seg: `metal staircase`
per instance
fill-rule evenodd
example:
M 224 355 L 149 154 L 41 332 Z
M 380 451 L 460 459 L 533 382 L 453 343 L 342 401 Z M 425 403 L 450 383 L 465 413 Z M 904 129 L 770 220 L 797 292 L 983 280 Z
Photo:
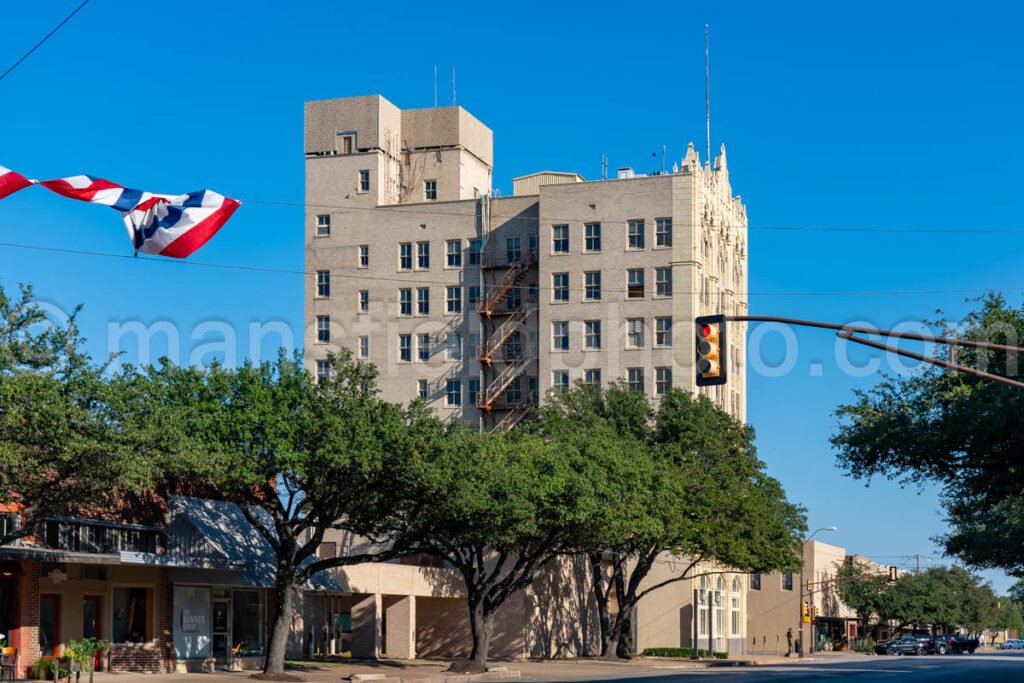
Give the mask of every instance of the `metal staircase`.
M 513 405 L 507 413 L 498 421 L 490 429 L 491 433 L 509 430 L 522 420 L 537 403 L 536 393 L 532 392 L 525 396 L 522 400 Z
M 489 269 L 506 268 L 500 279 L 492 285 L 485 289 L 484 293 L 477 305 L 477 312 L 489 319 L 494 315 L 508 312 L 505 307 L 499 305 L 506 296 L 526 275 L 536 264 L 537 258 L 535 250 L 526 250 L 515 260 L 506 259 L 500 262 L 494 262 L 488 263 L 488 259 L 484 258 L 483 269 Z
M 504 344 L 514 333 L 523 329 L 530 315 L 536 312 L 536 304 L 527 304 L 520 307 L 509 315 L 477 348 L 477 357 L 481 362 L 489 365 L 493 363 L 495 355 L 499 352 Z
M 504 353 L 501 358 L 505 361 L 500 371 L 492 378 L 483 391 L 480 404 L 480 409 L 488 412 L 496 408 L 500 398 L 509 385 L 526 370 L 530 363 L 537 358 L 537 348 L 533 346 L 528 346 L 515 353 Z

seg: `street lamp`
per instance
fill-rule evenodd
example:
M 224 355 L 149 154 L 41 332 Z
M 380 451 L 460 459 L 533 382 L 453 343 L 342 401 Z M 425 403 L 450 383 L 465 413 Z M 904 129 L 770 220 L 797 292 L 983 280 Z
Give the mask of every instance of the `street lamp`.
M 838 526 L 828 526 L 817 529 L 808 536 L 803 542 L 801 550 L 800 593 L 800 638 L 798 656 L 800 658 L 804 657 L 804 653 L 807 643 L 805 631 L 805 624 L 811 621 L 810 615 L 813 611 L 813 607 L 809 605 L 806 616 L 804 613 L 804 595 L 805 585 L 804 572 L 805 564 L 804 551 L 806 546 L 819 532 L 834 532 L 838 530 Z M 813 604 L 813 589 L 808 592 L 808 602 Z

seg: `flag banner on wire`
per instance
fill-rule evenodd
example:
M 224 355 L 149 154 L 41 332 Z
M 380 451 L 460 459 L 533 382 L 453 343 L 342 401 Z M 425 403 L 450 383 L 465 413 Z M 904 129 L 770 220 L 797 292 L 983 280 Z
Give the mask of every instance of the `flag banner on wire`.
M 202 190 L 180 195 L 163 195 L 127 188 L 107 180 L 84 175 L 45 181 L 31 181 L 0 166 L 0 199 L 32 184 L 38 184 L 64 197 L 111 207 L 121 213 L 136 254 L 140 252 L 177 258 L 185 258 L 203 246 L 227 221 L 241 203 L 210 190 Z
M 0 199 L 5 197 L 33 184 L 34 181 L 28 179 L 23 176 L 0 165 Z

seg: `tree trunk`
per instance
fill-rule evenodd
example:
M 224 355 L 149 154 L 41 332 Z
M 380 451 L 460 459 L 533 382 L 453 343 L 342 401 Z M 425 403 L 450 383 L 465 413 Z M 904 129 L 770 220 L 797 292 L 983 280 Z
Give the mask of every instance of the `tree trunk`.
M 280 675 L 284 673 L 284 664 L 288 640 L 290 635 L 295 593 L 294 574 L 290 566 L 279 566 L 276 587 L 276 596 L 275 607 L 271 624 L 264 674 L 271 674 Z
M 482 673 L 487 671 L 489 648 L 494 626 L 494 615 L 486 610 L 482 600 L 470 608 L 470 623 L 473 641 L 473 645 L 470 657 L 468 673 Z
M 598 615 L 600 630 L 600 648 L 599 657 L 604 658 L 609 658 L 609 651 L 614 658 L 615 648 L 609 649 L 612 630 L 609 605 L 611 589 L 610 582 L 608 588 L 604 587 L 605 576 L 602 552 L 590 552 L 588 556 L 591 568 L 591 579 Z
M 633 607 L 629 606 L 621 609 L 620 613 L 617 615 L 615 632 L 616 634 L 615 650 L 616 654 L 619 659 L 631 659 L 633 655 L 632 619 L 633 611 Z

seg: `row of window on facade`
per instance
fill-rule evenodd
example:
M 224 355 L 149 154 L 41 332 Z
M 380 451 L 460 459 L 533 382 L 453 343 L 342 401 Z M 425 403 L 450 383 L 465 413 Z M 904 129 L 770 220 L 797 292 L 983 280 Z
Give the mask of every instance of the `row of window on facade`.
M 647 293 L 645 268 L 627 269 L 626 278 L 626 299 L 644 299 Z M 603 298 L 602 271 L 585 271 L 581 301 L 586 302 L 600 302 Z M 569 272 L 552 273 L 550 293 L 552 303 L 570 303 L 571 281 Z M 673 294 L 672 267 L 656 267 L 654 298 L 670 298 Z M 462 285 L 446 286 L 446 314 L 462 314 Z M 413 288 L 398 288 L 399 316 L 407 317 L 413 315 Z M 418 287 L 416 291 L 415 315 L 430 315 L 430 287 Z M 317 271 L 317 298 L 327 298 L 331 297 L 331 275 L 329 270 Z M 369 289 L 357 290 L 357 313 L 368 313 L 370 308 Z M 521 305 L 521 290 L 518 286 L 510 289 L 505 298 L 507 307 L 514 308 Z M 466 288 L 468 302 L 474 306 L 481 298 L 481 287 L 472 285 Z M 536 299 L 539 287 L 532 285 L 531 298 Z
M 647 318 L 627 318 L 625 330 L 625 350 L 644 349 L 647 344 Z M 603 346 L 602 320 L 583 320 L 582 325 L 582 349 L 587 350 L 601 350 Z M 554 353 L 571 351 L 570 321 L 552 321 L 551 326 L 551 349 Z M 653 347 L 658 348 L 670 348 L 672 344 L 672 317 L 654 317 Z M 320 344 L 331 343 L 331 319 L 329 315 L 316 316 L 316 341 Z M 398 334 L 399 362 L 413 362 L 413 334 Z M 431 335 L 422 333 L 415 335 L 417 343 L 416 360 L 430 361 L 432 345 Z M 449 360 L 462 360 L 462 334 L 448 334 L 445 345 Z M 502 345 L 507 359 L 521 349 L 521 336 L 517 330 Z M 359 359 L 368 359 L 370 355 L 370 336 L 358 336 L 356 354 Z
M 357 186 L 360 193 L 370 192 L 371 186 L 371 173 L 369 169 L 360 169 L 358 172 L 358 182 Z M 437 198 L 437 179 L 429 179 L 423 181 L 423 196 L 425 201 L 435 201 Z M 352 154 L 351 137 L 345 137 L 347 147 L 343 146 L 343 154 Z
M 794 574 L 791 572 L 786 572 L 779 575 L 779 579 L 781 584 L 781 589 L 785 591 L 794 591 Z M 760 591 L 762 587 L 763 574 L 759 573 L 752 573 L 750 576 L 750 590 L 755 591 Z
M 413 270 L 413 248 L 415 243 L 416 258 L 415 269 L 429 269 L 429 241 L 399 242 L 399 270 Z M 627 221 L 627 250 L 640 251 L 647 249 L 647 222 L 641 219 Z M 602 224 L 598 222 L 584 224 L 581 253 L 593 254 L 602 252 Z M 571 254 L 570 226 L 566 224 L 552 225 L 551 255 Z M 673 244 L 671 217 L 655 219 L 654 248 L 670 248 Z M 446 240 L 446 268 L 462 267 L 463 239 Z M 518 262 L 522 255 L 522 238 L 518 236 L 506 237 L 505 256 L 508 262 Z M 482 240 L 472 238 L 468 243 L 468 265 L 479 265 Z M 318 237 L 331 236 L 331 214 L 319 214 L 317 218 L 316 233 Z M 536 252 L 539 247 L 539 236 L 530 234 L 528 241 L 529 250 Z M 360 258 L 360 267 L 367 267 L 368 263 L 364 263 Z M 360 247 L 360 257 L 365 246 Z

